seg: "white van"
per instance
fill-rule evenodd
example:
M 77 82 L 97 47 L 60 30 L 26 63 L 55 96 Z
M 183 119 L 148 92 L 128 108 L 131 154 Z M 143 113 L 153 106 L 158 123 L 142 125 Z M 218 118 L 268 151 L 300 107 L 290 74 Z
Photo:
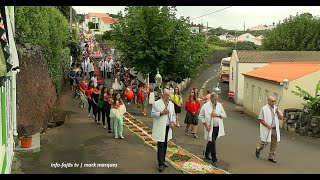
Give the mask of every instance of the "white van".
M 231 57 L 225 57 L 227 58 L 223 58 L 221 61 L 221 69 L 219 74 L 221 81 L 222 81 L 225 82 L 223 81 L 229 82 L 229 77 L 230 67 L 230 63 Z

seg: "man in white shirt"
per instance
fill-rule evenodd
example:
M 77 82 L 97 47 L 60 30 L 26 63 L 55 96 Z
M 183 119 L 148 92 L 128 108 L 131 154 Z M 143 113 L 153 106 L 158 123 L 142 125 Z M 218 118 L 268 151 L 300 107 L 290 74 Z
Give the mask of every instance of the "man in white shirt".
M 259 158 L 261 152 L 266 145 L 271 141 L 271 145 L 269 154 L 268 161 L 275 163 L 278 161 L 274 160 L 275 152 L 277 146 L 277 142 L 281 141 L 280 140 L 280 137 L 279 120 L 283 120 L 283 116 L 282 114 L 275 105 L 276 100 L 274 96 L 269 96 L 267 100 L 268 104 L 261 108 L 261 110 L 258 118 L 260 123 L 260 134 L 261 142 L 257 148 L 255 154 L 257 158 Z
M 162 99 L 160 99 L 154 102 L 152 107 L 151 116 L 153 118 L 153 122 L 152 139 L 156 141 L 157 141 L 157 152 L 159 171 L 162 172 L 166 166 L 167 168 L 168 166 L 169 165 L 165 162 L 165 158 L 167 149 L 167 143 L 172 137 L 172 129 L 174 128 L 176 120 L 174 108 L 174 104 L 170 101 L 169 102 L 170 95 L 170 91 L 167 89 L 165 89 L 164 92 Z
M 94 82 L 94 86 L 97 87 L 97 78 L 95 74 L 93 74 L 93 76 L 90 80 Z
M 81 64 L 82 70 L 82 71 L 86 77 L 87 73 L 87 63 L 85 59 L 84 62 L 83 60 Z
M 93 77 L 94 71 L 94 67 L 92 59 L 88 65 L 88 70 L 90 74 L 90 78 Z
M 105 61 L 102 57 L 102 59 L 99 63 L 99 68 L 101 73 L 101 77 L 104 77 L 104 71 L 105 65 Z
M 217 102 L 219 96 L 215 93 L 214 92 L 210 94 L 210 101 L 204 104 L 201 109 L 199 115 L 199 119 L 202 123 L 204 126 L 204 137 L 208 142 L 206 146 L 206 149 L 204 153 L 204 157 L 209 160 L 212 160 L 212 165 L 216 167 L 217 167 L 216 146 L 216 140 L 217 138 L 225 135 L 224 128 L 224 126 L 222 118 L 226 118 L 227 117 L 223 107 L 221 103 Z M 211 154 L 211 158 L 210 159 L 209 154 Z

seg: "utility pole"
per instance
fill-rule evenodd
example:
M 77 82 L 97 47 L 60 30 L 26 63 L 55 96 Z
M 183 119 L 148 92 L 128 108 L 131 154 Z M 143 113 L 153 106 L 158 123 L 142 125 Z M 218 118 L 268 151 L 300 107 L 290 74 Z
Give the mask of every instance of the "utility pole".
M 237 38 L 237 30 L 235 30 L 235 49 L 236 51 Z
M 70 31 L 72 34 L 72 6 L 70 6 Z
M 207 21 L 207 25 L 206 38 L 206 43 L 208 39 L 208 23 Z

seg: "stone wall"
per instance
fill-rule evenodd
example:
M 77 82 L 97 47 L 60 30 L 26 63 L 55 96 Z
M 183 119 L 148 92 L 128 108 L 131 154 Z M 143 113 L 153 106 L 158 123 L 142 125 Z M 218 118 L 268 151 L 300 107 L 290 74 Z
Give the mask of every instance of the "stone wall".
M 311 137 L 320 138 L 320 117 L 318 116 L 309 117 L 300 109 L 296 109 L 292 108 L 290 109 L 286 109 L 284 112 L 284 124 L 283 128 L 284 130 L 288 130 L 290 132 L 294 132 L 301 135 L 302 136 L 306 136 Z
M 48 66 L 47 61 L 44 56 L 44 54 L 39 46 L 34 46 L 30 44 L 25 44 L 22 46 L 18 45 L 17 49 L 19 57 L 20 73 L 17 74 L 17 128 L 19 136 L 25 133 L 32 135 L 42 131 L 46 130 L 48 122 L 54 110 L 57 97 L 55 88 L 53 85 L 48 72 Z

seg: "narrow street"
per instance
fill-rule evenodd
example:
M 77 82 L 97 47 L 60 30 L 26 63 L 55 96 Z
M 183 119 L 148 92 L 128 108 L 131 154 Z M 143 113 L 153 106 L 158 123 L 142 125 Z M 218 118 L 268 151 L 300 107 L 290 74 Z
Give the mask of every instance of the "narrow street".
M 125 127 L 124 132 L 125 140 L 114 139 L 114 135 L 106 132 L 102 125 L 97 125 L 91 117 L 87 117 L 87 108 L 82 109 L 77 106 L 78 99 L 73 98 L 69 89 L 64 91 L 60 99 L 56 112 L 69 115 L 66 121 L 62 126 L 47 130 L 46 134 L 42 135 L 41 140 L 41 152 L 28 158 L 23 158 L 22 165 L 22 172 L 27 174 L 40 173 L 68 173 L 89 173 L 144 174 L 150 174 L 159 173 L 157 169 L 156 151 L 148 147 L 138 137 L 133 134 Z M 281 174 L 310 173 L 320 173 L 320 167 L 317 165 L 320 161 L 319 151 L 320 145 L 320 140 L 304 137 L 287 132 L 282 132 L 281 136 L 281 140 L 278 145 L 276 159 L 279 164 L 273 164 L 266 160 L 269 146 L 265 148 L 260 159 L 257 159 L 254 154 L 255 148 L 259 142 L 259 124 L 254 118 L 236 111 L 236 106 L 231 99 L 226 100 L 226 96 L 228 89 L 228 83 L 220 83 L 222 90 L 220 100 L 223 104 L 228 117 L 224 120 L 225 126 L 226 136 L 222 137 L 217 140 L 217 155 L 219 168 L 235 174 L 272 174 L 277 173 Z M 198 133 L 199 139 L 195 139 L 191 135 L 187 136 L 184 134 L 185 124 L 183 123 L 185 115 L 185 110 L 182 110 L 180 117 L 181 127 L 176 127 L 174 131 L 177 138 L 177 144 L 183 148 L 201 158 L 206 143 L 203 137 L 203 124 L 198 124 Z M 183 99 L 185 100 L 191 88 L 196 87 L 200 88 L 205 81 L 214 75 L 214 70 L 218 68 L 219 64 L 214 64 L 193 80 L 190 86 L 183 94 Z M 76 168 L 54 168 L 50 163 L 97 163 L 117 164 L 116 168 L 101 168 L 96 167 Z M 151 105 L 148 106 L 147 116 L 143 116 L 137 104 L 126 105 L 127 111 L 138 119 L 143 121 L 147 126 L 152 127 L 152 120 L 150 117 Z M 169 174 L 178 174 L 182 172 L 179 172 L 171 166 L 162 173 Z M 218 80 L 217 77 L 208 83 L 206 89 L 212 90 Z M 104 83 L 110 83 L 108 79 Z
M 236 107 L 237 105 L 233 103 L 231 98 L 227 101 L 228 83 L 220 83 L 222 90 L 220 100 L 224 105 L 225 110 L 228 117 L 224 121 L 226 135 L 217 139 L 217 155 L 219 168 L 223 169 L 231 173 L 240 174 L 275 174 L 319 173 L 320 169 L 318 165 L 320 161 L 319 151 L 320 147 L 320 140 L 301 136 L 287 132 L 281 132 L 281 140 L 278 144 L 276 155 L 277 165 L 267 161 L 269 146 L 267 146 L 261 154 L 260 160 L 255 157 L 255 149 L 260 141 L 259 132 L 259 124 L 257 120 L 247 115 L 237 112 Z M 182 110 L 180 117 L 181 127 L 176 127 L 174 131 L 176 135 L 178 145 L 201 158 L 202 152 L 205 148 L 206 142 L 203 137 L 203 125 L 198 123 L 198 133 L 199 139 L 195 139 L 191 135 L 187 136 L 184 134 L 185 126 L 184 122 L 185 110 Z M 219 64 L 214 64 L 193 80 L 188 90 L 184 91 L 183 96 L 184 102 L 192 87 L 201 87 L 205 81 L 214 75 L 214 70 L 219 68 Z M 152 127 L 152 121 L 149 113 L 146 117 L 141 114 L 136 107 L 130 106 L 127 110 L 136 117 L 144 121 L 150 127 Z M 215 78 L 208 82 L 206 89 L 212 90 L 219 81 L 218 78 Z M 152 112 L 150 105 L 148 113 Z
M 79 99 L 74 98 L 69 88 L 63 91 L 58 103 L 56 114 L 68 114 L 66 121 L 63 125 L 47 130 L 45 134 L 41 135 L 41 151 L 32 155 L 26 156 L 22 156 L 21 168 L 21 172 L 27 174 L 115 174 L 158 174 L 157 163 L 157 155 L 155 151 L 149 147 L 145 145 L 143 141 L 133 134 L 124 126 L 124 135 L 125 139 L 115 139 L 113 133 L 107 133 L 103 126 L 95 123 L 93 118 L 88 116 L 88 108 L 80 108 L 79 103 Z M 56 163 L 60 164 L 65 163 L 89 164 L 93 164 L 93 167 L 70 167 L 66 168 L 58 167 L 56 168 L 51 165 Z M 182 174 L 171 166 L 162 173 L 167 174 Z M 97 164 L 116 164 L 117 167 L 97 167 Z

